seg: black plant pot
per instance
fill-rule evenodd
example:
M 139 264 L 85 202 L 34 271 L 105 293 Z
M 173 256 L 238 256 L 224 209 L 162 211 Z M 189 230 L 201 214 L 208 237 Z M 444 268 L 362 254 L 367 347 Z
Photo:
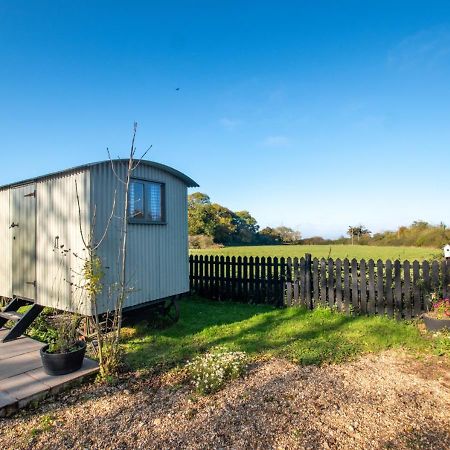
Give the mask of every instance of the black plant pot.
M 450 318 L 439 319 L 431 317 L 426 314 L 423 315 L 423 320 L 428 331 L 438 331 L 442 330 L 446 327 L 449 331 L 450 329 Z
M 47 352 L 49 345 L 44 346 L 40 351 L 41 358 L 44 370 L 49 375 L 55 376 L 68 374 L 78 370 L 81 368 L 86 350 L 86 341 L 78 341 L 76 350 L 66 353 L 49 353 Z

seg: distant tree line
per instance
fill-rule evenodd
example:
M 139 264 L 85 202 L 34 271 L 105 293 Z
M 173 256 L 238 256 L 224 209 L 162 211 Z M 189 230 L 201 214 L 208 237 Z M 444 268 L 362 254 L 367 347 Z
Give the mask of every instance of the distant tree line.
M 410 246 L 442 248 L 445 244 L 450 243 L 450 231 L 444 223 L 436 225 L 420 220 L 414 221 L 410 226 L 400 226 L 397 230 L 372 233 L 368 228 L 361 224 L 349 226 L 346 232 L 347 237 L 343 235 L 337 239 L 328 239 L 318 236 L 302 239 L 300 231 L 284 226 L 260 228 L 255 218 L 247 211 L 233 211 L 217 203 L 212 203 L 208 195 L 197 192 L 188 196 L 188 208 L 189 242 L 191 248 L 204 248 L 225 245 L 261 245 L 292 244 L 319 245 L 342 244 L 376 245 L 387 246 Z
M 267 227 L 261 230 L 256 220 L 248 211 L 233 211 L 217 203 L 212 203 L 208 195 L 197 192 L 188 196 L 188 209 L 189 243 L 191 248 L 203 248 L 220 245 L 261 245 L 298 243 L 301 238 L 300 232 L 287 227 L 281 226 L 273 228 Z
M 373 233 L 363 225 L 348 226 L 347 237 L 343 236 L 334 240 L 315 237 L 301 240 L 301 244 L 355 244 L 366 245 L 389 246 L 407 246 L 428 247 L 441 248 L 450 242 L 450 231 L 445 224 L 441 222 L 438 226 L 421 220 L 417 220 L 408 226 L 400 226 L 395 231 L 390 230 L 382 232 Z

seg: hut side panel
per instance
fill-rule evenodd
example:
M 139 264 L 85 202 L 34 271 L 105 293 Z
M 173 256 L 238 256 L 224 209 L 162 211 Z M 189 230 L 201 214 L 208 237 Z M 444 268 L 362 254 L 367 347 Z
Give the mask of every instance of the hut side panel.
M 10 193 L 9 189 L 0 190 L 0 232 L 1 252 L 2 252 L 0 260 L 0 296 L 11 298 L 12 294 L 11 289 L 12 289 L 11 268 L 11 254 L 12 252 L 11 239 L 9 203 Z
M 128 248 L 126 274 L 129 287 L 132 291 L 128 297 L 124 307 L 132 306 L 186 292 L 189 288 L 188 246 L 187 241 L 187 188 L 184 182 L 167 171 L 141 164 L 132 175 L 137 178 L 164 183 L 165 189 L 165 224 L 128 224 Z M 95 207 L 97 217 L 95 231 L 97 239 L 103 233 L 112 208 L 114 194 L 116 190 L 116 214 L 110 225 L 106 239 L 99 249 L 99 254 L 105 266 L 107 284 L 111 284 L 118 279 L 117 265 L 120 239 L 121 217 L 123 212 L 124 188 L 114 175 L 109 164 L 103 164 L 91 168 L 91 214 Z M 105 290 L 101 303 L 104 311 L 113 308 Z M 121 177 L 125 175 L 125 164 L 116 164 L 116 170 Z
M 36 187 L 37 210 L 36 223 L 36 253 L 37 303 L 43 305 L 66 310 L 83 314 L 90 314 L 89 304 L 85 299 L 85 292 L 70 285 L 71 282 L 79 285 L 79 275 L 84 261 L 73 254 L 83 255 L 83 244 L 80 232 L 80 225 L 75 183 L 77 183 L 81 210 L 81 223 L 84 233 L 89 234 L 90 219 L 89 215 L 90 203 L 90 180 L 89 171 L 84 170 L 76 173 L 71 173 L 37 182 Z

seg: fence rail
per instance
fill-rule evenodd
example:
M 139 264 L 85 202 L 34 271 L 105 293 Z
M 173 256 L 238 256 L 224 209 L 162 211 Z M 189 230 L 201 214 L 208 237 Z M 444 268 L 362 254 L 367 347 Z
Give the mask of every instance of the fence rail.
M 319 305 L 331 306 L 343 311 L 372 315 L 376 314 L 408 319 L 419 315 L 428 309 L 429 292 L 438 292 L 445 297 L 449 294 L 449 265 L 447 261 L 399 261 L 331 259 L 312 259 L 311 255 L 307 254 L 302 258 L 240 257 L 191 255 L 189 259 L 191 290 L 207 298 L 222 300 L 234 300 L 252 303 L 263 303 L 279 306 L 303 305 L 311 309 Z

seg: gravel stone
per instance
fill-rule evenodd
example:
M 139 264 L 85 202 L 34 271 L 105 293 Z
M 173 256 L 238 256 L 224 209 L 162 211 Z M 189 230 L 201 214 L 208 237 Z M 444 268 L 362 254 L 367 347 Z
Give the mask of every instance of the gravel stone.
M 149 375 L 136 377 L 130 373 L 120 390 L 94 384 L 81 386 L 64 395 L 42 403 L 37 409 L 24 411 L 11 418 L 0 419 L 0 449 L 86 448 L 93 449 L 379 449 L 387 448 L 406 449 L 450 449 L 450 367 L 448 359 L 435 357 L 415 358 L 398 351 L 389 351 L 375 355 L 367 355 L 355 361 L 336 365 L 302 367 L 281 359 L 266 359 L 252 365 L 246 376 L 229 384 L 216 394 L 203 397 L 196 394 L 185 376 Z

